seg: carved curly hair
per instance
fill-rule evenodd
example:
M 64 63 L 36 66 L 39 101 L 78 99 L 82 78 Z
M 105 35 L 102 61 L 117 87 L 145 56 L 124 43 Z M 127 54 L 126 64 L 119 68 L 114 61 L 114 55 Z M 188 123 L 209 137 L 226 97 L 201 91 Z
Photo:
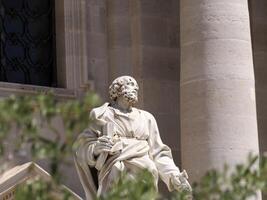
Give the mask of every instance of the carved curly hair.
M 111 100 L 116 101 L 117 97 L 121 96 L 124 89 L 124 87 L 127 83 L 132 82 L 137 85 L 138 88 L 138 85 L 136 81 L 133 77 L 129 76 L 121 76 L 117 78 L 116 78 L 109 87 L 109 95 Z

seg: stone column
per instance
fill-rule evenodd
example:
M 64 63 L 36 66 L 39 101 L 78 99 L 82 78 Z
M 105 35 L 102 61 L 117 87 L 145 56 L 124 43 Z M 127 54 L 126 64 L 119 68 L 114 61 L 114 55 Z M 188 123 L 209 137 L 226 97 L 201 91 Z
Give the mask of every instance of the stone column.
M 221 168 L 225 162 L 232 165 L 242 162 L 246 159 L 249 152 L 258 153 L 258 140 L 255 99 L 254 75 L 253 66 L 249 16 L 247 1 L 241 0 L 181 0 L 181 14 L 180 18 L 181 28 L 181 79 L 180 83 L 181 95 L 181 124 L 182 162 L 183 168 L 187 169 L 191 177 L 191 181 L 197 180 L 201 176 L 210 168 Z

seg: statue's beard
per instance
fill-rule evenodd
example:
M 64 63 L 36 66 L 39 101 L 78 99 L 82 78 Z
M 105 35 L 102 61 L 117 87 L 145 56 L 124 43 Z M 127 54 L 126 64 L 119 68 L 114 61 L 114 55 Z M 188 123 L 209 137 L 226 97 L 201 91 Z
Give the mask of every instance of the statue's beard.
M 138 97 L 136 93 L 137 92 L 132 92 L 126 91 L 128 92 L 124 92 L 123 95 L 124 99 L 128 102 L 133 105 L 134 104 L 138 102 Z

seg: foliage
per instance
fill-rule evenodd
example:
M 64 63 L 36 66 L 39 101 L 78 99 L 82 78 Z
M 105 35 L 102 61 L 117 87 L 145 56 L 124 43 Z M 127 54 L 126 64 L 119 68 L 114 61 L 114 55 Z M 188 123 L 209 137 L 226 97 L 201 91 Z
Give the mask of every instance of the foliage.
M 243 200 L 253 198 L 257 199 L 256 197 L 260 190 L 266 190 L 267 182 L 267 160 L 266 156 L 261 158 L 259 167 L 257 167 L 258 163 L 258 157 L 250 155 L 246 164 L 240 164 L 236 166 L 233 170 L 229 169 L 226 165 L 222 171 L 211 170 L 201 179 L 199 183 L 194 185 L 194 191 L 193 195 L 195 199 L 218 200 Z
M 233 170 L 226 165 L 222 171 L 215 170 L 211 170 L 206 173 L 198 183 L 193 183 L 193 198 L 199 200 L 235 200 L 258 199 L 256 195 L 259 195 L 261 190 L 266 193 L 267 185 L 267 157 L 263 156 L 259 161 L 258 156 L 249 155 L 248 159 L 246 163 L 237 165 Z M 186 198 L 181 198 L 181 193 L 176 195 L 175 199 L 179 200 L 183 200 Z
M 15 147 L 13 154 L 19 154 L 25 152 L 24 154 L 30 154 L 33 161 L 36 161 L 46 159 L 49 164 L 50 170 L 49 170 L 54 180 L 55 184 L 59 184 L 62 175 L 59 169 L 62 165 L 72 163 L 72 145 L 78 133 L 87 128 L 90 122 L 89 113 L 92 108 L 98 106 L 100 101 L 99 97 L 95 94 L 91 92 L 87 94 L 80 100 L 72 100 L 64 101 L 57 99 L 55 95 L 51 92 L 42 94 L 27 96 L 11 96 L 0 100 L 0 156 L 4 157 L 5 153 L 11 153 L 9 152 L 4 152 L 10 140 L 8 138 L 11 131 L 16 133 L 15 141 L 11 139 L 11 141 Z M 25 198 L 22 195 L 17 195 L 22 199 L 32 199 L 33 198 L 28 198 L 29 192 L 35 195 L 38 194 L 42 195 L 42 200 L 50 200 L 50 196 L 48 195 L 46 190 L 50 190 L 49 183 L 41 182 L 36 180 L 36 184 L 27 184 L 19 189 L 19 194 L 21 194 L 23 190 L 25 194 Z M 41 190 L 45 190 L 46 192 L 41 193 Z M 57 127 L 61 124 L 62 128 Z
M 117 182 L 113 184 L 111 191 L 104 196 L 99 198 L 98 200 L 116 200 L 120 199 L 127 200 L 151 200 L 155 199 L 158 195 L 155 188 L 154 181 L 152 176 L 149 172 L 145 170 L 135 176 L 135 178 L 126 174 L 122 174 L 122 175 Z
M 168 199 L 177 200 L 186 200 L 190 199 L 201 200 L 245 200 L 258 199 L 257 196 L 260 190 L 266 193 L 267 187 L 267 157 L 263 156 L 261 159 L 258 168 L 258 157 L 249 155 L 247 163 L 238 165 L 234 169 L 230 169 L 226 164 L 222 171 L 214 170 L 209 171 L 199 182 L 193 184 L 193 192 L 191 195 L 186 191 L 174 192 L 172 196 Z M 123 177 L 118 181 L 112 189 L 111 193 L 101 200 L 112 199 L 110 200 L 123 199 L 129 200 L 150 199 L 163 199 L 165 198 L 153 192 L 156 190 L 150 190 L 147 188 L 154 188 L 152 175 L 145 175 L 142 173 L 137 176 L 137 180 L 126 179 Z M 147 185 L 144 185 L 142 181 L 145 176 Z
M 16 200 L 36 199 L 45 200 L 55 200 L 55 195 L 51 190 L 57 188 L 58 192 L 62 194 L 61 199 L 70 199 L 69 192 L 60 186 L 61 175 L 59 168 L 69 162 L 72 154 L 72 144 L 75 139 L 76 134 L 87 128 L 90 122 L 89 115 L 89 111 L 99 103 L 99 97 L 93 93 L 86 94 L 83 99 L 79 100 L 60 101 L 51 93 L 32 96 L 13 96 L 0 100 L 0 155 L 5 155 L 5 142 L 8 138 L 10 131 L 16 132 L 16 145 L 15 151 L 20 152 L 23 150 L 27 151 L 26 147 L 30 147 L 29 153 L 31 154 L 33 160 L 47 159 L 50 164 L 50 172 L 53 178 L 51 181 L 44 181 L 40 179 L 36 179 L 23 185 L 17 189 Z M 245 200 L 258 194 L 258 190 L 267 191 L 267 157 L 265 156 L 259 159 L 255 156 L 250 155 L 248 159 L 247 163 L 238 165 L 233 169 L 225 165 L 224 169 L 220 171 L 216 170 L 211 170 L 197 183 L 193 184 L 193 193 L 189 194 L 183 191 L 173 193 L 169 199 L 176 200 L 186 200 L 192 198 L 198 200 Z M 156 192 L 151 174 L 146 171 L 140 174 L 134 179 L 124 174 L 121 177 L 114 185 L 109 193 L 104 196 L 97 200 L 114 200 L 121 199 L 130 200 L 165 199 Z M 62 123 L 63 129 L 58 128 L 58 123 Z
M 43 180 L 39 177 L 37 177 L 33 180 L 27 180 L 25 184 L 20 185 L 16 190 L 15 197 L 16 200 L 27 200 L 31 199 L 40 200 L 56 200 L 60 199 L 65 200 L 71 200 L 73 199 L 70 193 L 67 189 L 53 181 L 54 180 L 47 181 Z

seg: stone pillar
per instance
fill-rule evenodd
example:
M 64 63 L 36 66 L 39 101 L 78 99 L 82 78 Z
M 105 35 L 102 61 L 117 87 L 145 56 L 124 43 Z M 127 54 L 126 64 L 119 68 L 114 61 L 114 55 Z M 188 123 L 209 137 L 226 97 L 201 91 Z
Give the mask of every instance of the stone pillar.
M 75 94 L 84 93 L 82 92 L 90 87 L 90 81 L 88 76 L 87 47 L 87 35 L 86 24 L 87 20 L 86 13 L 86 0 L 59 0 L 55 2 L 55 18 L 56 46 L 56 51 L 57 59 L 56 57 L 57 71 L 57 81 L 58 87 L 62 87 L 68 89 L 75 90 Z
M 258 153 L 258 139 L 256 114 L 254 78 L 249 15 L 247 1 L 235 0 L 181 0 L 181 13 L 180 17 L 181 29 L 181 78 L 180 82 L 181 96 L 181 124 L 182 164 L 188 171 L 192 181 L 199 179 L 209 168 L 221 168 L 225 162 L 232 165 L 242 162 L 246 159 L 249 152 Z

